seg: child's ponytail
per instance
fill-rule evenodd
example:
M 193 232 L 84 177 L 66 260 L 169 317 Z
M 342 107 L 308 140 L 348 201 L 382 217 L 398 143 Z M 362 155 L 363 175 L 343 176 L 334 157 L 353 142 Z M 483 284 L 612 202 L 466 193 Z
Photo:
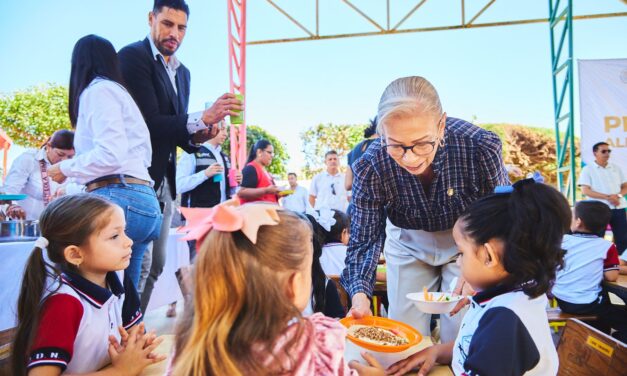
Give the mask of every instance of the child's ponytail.
M 18 314 L 18 324 L 12 354 L 12 369 L 14 375 L 25 375 L 28 353 L 30 347 L 33 339 L 35 329 L 38 325 L 39 315 L 42 296 L 46 287 L 46 278 L 49 272 L 47 270 L 48 265 L 45 261 L 43 255 L 43 249 L 36 246 L 32 252 L 28 260 L 26 265 L 17 306 Z M 56 270 L 52 268 L 56 274 Z
M 18 325 L 13 347 L 11 365 L 14 375 L 18 376 L 25 375 L 28 358 L 31 345 L 38 328 L 42 302 L 57 290 L 49 291 L 48 282 L 53 286 L 59 287 L 58 282 L 62 271 L 76 271 L 75 267 L 67 262 L 64 255 L 64 250 L 69 246 L 82 246 L 94 232 L 107 225 L 109 218 L 107 214 L 114 206 L 111 202 L 94 195 L 84 194 L 78 194 L 61 197 L 54 200 L 49 204 L 41 215 L 39 221 L 42 237 L 37 240 L 34 249 L 27 262 L 22 282 L 20 294 L 18 301 Z M 44 248 L 51 263 L 47 263 L 43 254 Z
M 505 244 L 503 262 L 504 268 L 510 274 L 509 282 L 520 286 L 527 295 L 534 298 L 547 292 L 555 277 L 556 269 L 562 265 L 564 252 L 561 247 L 562 237 L 568 230 L 571 218 L 571 213 L 568 203 L 562 194 L 548 185 L 535 183 L 531 178 L 518 182 L 501 193 L 490 195 L 476 201 L 460 219 L 464 222 L 465 229 L 476 244 L 485 244 L 491 239 L 501 239 Z

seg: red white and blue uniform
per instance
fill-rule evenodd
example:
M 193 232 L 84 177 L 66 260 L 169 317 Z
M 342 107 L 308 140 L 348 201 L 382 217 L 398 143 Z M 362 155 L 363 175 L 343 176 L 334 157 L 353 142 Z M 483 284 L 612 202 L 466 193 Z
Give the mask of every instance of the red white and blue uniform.
M 455 375 L 470 376 L 534 375 L 543 376 L 556 375 L 558 368 L 558 356 L 551 338 L 546 311 L 548 300 L 545 294 L 532 299 L 519 288 L 502 285 L 480 292 L 472 298 L 469 311 L 465 315 L 453 349 L 452 368 Z
M 28 369 L 39 366 L 59 366 L 63 372 L 74 373 L 83 373 L 97 371 L 111 362 L 108 352 L 110 334 L 120 341 L 118 325 L 128 329 L 142 320 L 139 297 L 130 279 L 125 276 L 123 285 L 117 272 L 109 272 L 106 277 L 107 288 L 100 287 L 77 274 L 65 272 L 56 284 L 57 290 L 42 302 L 40 322 L 31 348 Z

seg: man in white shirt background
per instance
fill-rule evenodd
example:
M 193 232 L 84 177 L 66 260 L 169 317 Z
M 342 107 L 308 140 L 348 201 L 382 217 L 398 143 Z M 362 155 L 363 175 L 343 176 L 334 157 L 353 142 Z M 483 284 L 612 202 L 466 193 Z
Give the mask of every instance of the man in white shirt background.
M 317 210 L 324 207 L 346 212 L 348 204 L 348 199 L 345 187 L 345 175 L 339 171 L 340 164 L 338 154 L 334 149 L 325 153 L 325 160 L 326 170 L 316 175 L 311 182 L 309 200 L 312 207 Z
M 610 220 L 610 224 L 619 255 L 623 253 L 627 247 L 627 218 L 625 210 L 627 206 L 627 202 L 624 197 L 627 192 L 627 179 L 620 166 L 609 162 L 611 151 L 608 143 L 600 142 L 593 146 L 593 151 L 595 158 L 594 162 L 584 167 L 581 172 L 578 183 L 582 190 L 583 194 L 592 200 L 597 200 L 605 203 L 611 209 L 612 215 Z
M 310 205 L 308 199 L 308 193 L 307 189 L 299 185 L 298 186 L 298 182 L 296 173 L 288 173 L 288 182 L 290 187 L 289 189 L 295 192 L 282 198 L 281 205 L 286 209 L 291 210 L 295 212 L 302 213 L 306 213 L 308 208 Z

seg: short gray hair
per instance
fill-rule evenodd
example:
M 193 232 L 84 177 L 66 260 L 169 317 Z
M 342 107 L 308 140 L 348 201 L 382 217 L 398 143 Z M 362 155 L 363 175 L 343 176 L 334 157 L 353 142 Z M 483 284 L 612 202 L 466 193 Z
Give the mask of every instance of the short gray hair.
M 414 116 L 420 114 L 433 114 L 439 117 L 442 113 L 442 106 L 437 92 L 433 85 L 423 77 L 418 76 L 402 77 L 395 80 L 387 86 L 382 95 L 378 107 L 378 116 L 377 133 L 383 134 L 383 126 L 389 118 L 395 117 Z

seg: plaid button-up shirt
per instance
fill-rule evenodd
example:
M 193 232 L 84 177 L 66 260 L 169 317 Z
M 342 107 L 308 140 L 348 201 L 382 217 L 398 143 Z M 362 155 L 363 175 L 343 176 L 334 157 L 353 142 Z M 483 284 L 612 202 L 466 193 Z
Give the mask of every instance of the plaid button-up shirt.
M 354 173 L 350 240 L 347 253 L 346 266 L 341 278 L 343 285 L 351 297 L 360 291 L 371 297 L 375 280 L 375 270 L 385 239 L 386 217 L 397 227 L 408 229 L 419 229 L 431 232 L 451 229 L 457 219 L 474 200 L 493 192 L 495 186 L 509 184 L 508 176 L 502 161 L 500 140 L 497 135 L 463 120 L 447 117 L 443 147 L 438 148 L 432 166 L 435 176 L 427 194 L 424 190 L 418 177 L 411 174 L 398 165 L 387 153 L 380 140 L 376 140 L 353 166 Z

